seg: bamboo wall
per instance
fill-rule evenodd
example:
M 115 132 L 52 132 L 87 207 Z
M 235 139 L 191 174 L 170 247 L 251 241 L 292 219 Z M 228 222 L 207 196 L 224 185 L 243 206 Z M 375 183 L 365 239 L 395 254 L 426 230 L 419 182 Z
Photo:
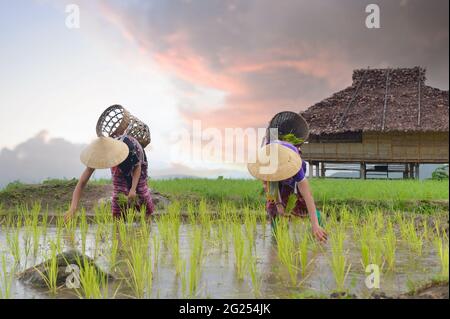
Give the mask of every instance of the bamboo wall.
M 449 133 L 431 132 L 403 133 L 399 132 L 385 133 L 371 132 L 362 134 L 362 143 L 307 143 L 303 145 L 302 150 L 304 159 L 310 161 L 344 162 L 397 163 L 449 163 Z

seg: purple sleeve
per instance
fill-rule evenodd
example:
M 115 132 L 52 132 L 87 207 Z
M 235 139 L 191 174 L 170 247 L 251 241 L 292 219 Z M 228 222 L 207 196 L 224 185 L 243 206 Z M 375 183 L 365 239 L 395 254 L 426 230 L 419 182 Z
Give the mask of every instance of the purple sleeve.
M 300 182 L 305 178 L 306 168 L 306 162 L 304 161 L 302 161 L 302 165 L 301 169 L 297 172 L 297 174 L 293 176 L 294 181 L 296 182 Z

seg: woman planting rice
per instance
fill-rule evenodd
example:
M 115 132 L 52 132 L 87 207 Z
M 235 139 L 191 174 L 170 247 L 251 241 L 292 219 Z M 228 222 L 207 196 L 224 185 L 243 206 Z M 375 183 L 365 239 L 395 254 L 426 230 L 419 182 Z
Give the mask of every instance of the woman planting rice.
M 145 152 L 142 145 L 136 138 L 125 132 L 116 139 L 102 136 L 98 138 L 87 147 L 81 155 L 81 161 L 87 166 L 79 180 L 73 193 L 71 205 L 65 216 L 65 220 L 68 221 L 75 215 L 81 195 L 88 181 L 96 169 L 111 168 L 112 180 L 114 189 L 112 199 L 112 213 L 114 217 L 122 217 L 128 207 L 133 206 L 138 210 L 145 205 L 146 215 L 148 216 L 152 214 L 154 209 L 153 203 L 147 183 L 148 172 L 148 164 Z M 111 108 L 116 108 L 120 106 L 112 106 L 105 111 L 104 114 L 110 112 Z M 132 127 L 136 127 L 136 121 L 134 125 L 130 125 L 127 131 Z M 146 130 L 148 133 L 148 127 L 142 123 Z M 99 123 L 103 120 L 100 116 Z
M 273 222 L 280 216 L 290 213 L 297 216 L 304 217 L 309 216 L 311 221 L 313 234 L 318 240 L 323 241 L 327 240 L 327 235 L 321 226 L 321 216 L 315 205 L 308 181 L 305 176 L 306 170 L 306 163 L 300 159 L 301 152 L 300 147 L 308 135 L 308 127 L 306 121 L 298 114 L 291 112 L 283 112 L 276 115 L 270 122 L 269 128 L 276 128 L 281 137 L 278 139 L 272 138 L 270 129 L 266 138 L 266 144 L 262 149 L 262 156 L 259 156 L 256 163 L 250 163 L 248 166 L 250 173 L 255 177 L 263 181 L 267 199 L 266 204 L 266 209 Z M 264 173 L 264 168 L 267 168 L 267 163 L 258 162 L 267 155 L 272 156 L 277 156 L 277 167 L 269 173 Z

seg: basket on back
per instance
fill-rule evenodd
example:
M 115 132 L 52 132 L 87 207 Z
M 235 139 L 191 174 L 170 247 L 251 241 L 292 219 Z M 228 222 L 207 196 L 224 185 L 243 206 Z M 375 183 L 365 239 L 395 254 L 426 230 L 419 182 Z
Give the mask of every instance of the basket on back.
M 101 115 L 97 123 L 96 129 L 98 137 L 107 136 L 114 138 L 118 137 L 125 133 L 132 136 L 137 139 L 144 149 L 151 141 L 150 131 L 148 126 L 133 115 L 123 107 L 120 105 L 112 105 L 105 110 Z
M 301 115 L 297 113 L 288 111 L 284 111 L 279 113 L 275 115 L 269 123 L 269 126 L 266 135 L 266 141 L 269 142 L 272 140 L 277 139 L 285 135 L 289 134 L 293 134 L 297 138 L 306 141 L 309 135 L 309 126 L 305 119 Z M 269 128 L 274 128 L 278 129 L 278 136 L 271 136 Z

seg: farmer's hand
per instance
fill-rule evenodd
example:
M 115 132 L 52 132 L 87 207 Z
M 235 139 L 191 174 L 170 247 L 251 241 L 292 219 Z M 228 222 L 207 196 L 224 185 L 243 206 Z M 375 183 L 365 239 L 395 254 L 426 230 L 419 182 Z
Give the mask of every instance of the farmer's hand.
M 313 225 L 312 228 L 313 233 L 316 239 L 322 242 L 325 242 L 327 239 L 327 235 L 326 233 L 320 225 L 316 224 L 317 225 Z
M 71 209 L 70 209 L 65 213 L 64 218 L 64 219 L 66 223 L 70 221 L 73 217 L 75 214 L 75 210 Z
M 136 190 L 132 189 L 130 189 L 128 196 L 129 201 L 133 201 L 136 199 L 137 193 L 136 195 Z

